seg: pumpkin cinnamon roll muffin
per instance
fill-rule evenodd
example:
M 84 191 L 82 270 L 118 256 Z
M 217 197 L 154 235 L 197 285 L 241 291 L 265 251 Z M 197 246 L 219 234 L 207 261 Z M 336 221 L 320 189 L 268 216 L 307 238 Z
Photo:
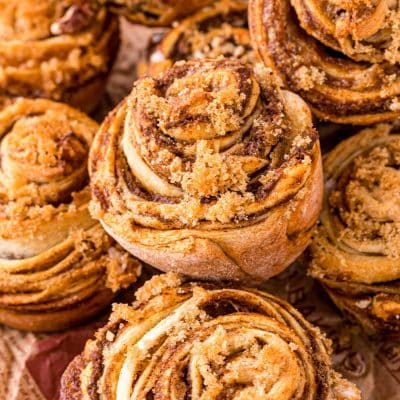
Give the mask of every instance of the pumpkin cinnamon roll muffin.
M 361 399 L 359 390 L 332 369 L 330 358 L 331 348 L 329 340 L 286 302 L 259 290 L 184 281 L 173 273 L 155 277 L 144 285 L 137 293 L 137 300 L 132 306 L 116 304 L 107 325 L 98 331 L 94 339 L 87 342 L 84 352 L 70 364 L 62 379 L 61 400 L 157 399 L 208 400 L 218 399 L 333 400 L 357 400 Z
M 97 0 L 102 4 L 106 6 L 111 10 L 115 12 L 123 15 L 132 22 L 150 26 L 168 26 L 178 18 L 189 14 L 197 10 L 206 5 L 210 4 L 215 0 L 193 0 L 189 1 L 183 0 Z
M 255 64 L 256 60 L 256 54 L 251 45 L 247 22 L 247 1 L 229 0 L 221 0 L 208 7 L 204 8 L 178 23 L 160 39 L 158 45 L 153 45 L 160 34 L 155 35 L 152 45 L 153 48 L 149 51 L 147 62 L 139 65 L 138 72 L 140 76 L 149 75 L 156 76 L 170 67 L 177 61 L 184 60 L 225 57 L 238 59 L 244 62 Z
M 119 31 L 117 18 L 113 17 L 102 8 L 95 6 L 91 0 L 43 0 L 39 1 L 29 0 L 0 0 L 0 98 L 31 97 L 42 97 L 66 102 L 88 112 L 93 110 L 101 98 L 101 94 L 105 87 L 106 79 L 117 51 L 119 42 Z
M 266 64 L 278 73 L 287 87 L 301 95 L 311 107 L 316 116 L 323 119 L 340 123 L 365 124 L 394 120 L 400 116 L 400 3 L 396 0 L 250 0 L 249 11 L 252 38 L 260 56 Z
M 132 93 L 107 118 L 97 134 L 90 153 L 90 167 L 92 194 L 91 213 L 124 248 L 146 262 L 164 271 L 172 271 L 208 279 L 264 280 L 286 268 L 307 246 L 319 213 L 322 197 L 322 181 L 321 160 L 318 136 L 312 125 L 310 110 L 297 95 L 279 88 L 272 73 L 260 66 L 256 74 L 251 67 L 232 59 L 180 61 L 158 78 L 145 78 L 136 82 Z
M 47 100 L 19 99 L 0 112 L 0 153 L 1 157 L 0 178 L 0 322 L 20 329 L 35 331 L 51 331 L 66 328 L 81 322 L 96 314 L 111 303 L 117 291 L 135 281 L 142 265 L 118 246 L 89 215 L 88 206 L 90 195 L 87 172 L 87 157 L 90 145 L 98 126 L 94 121 L 69 106 Z
M 327 157 L 324 164 L 326 188 L 325 199 L 320 223 L 311 246 L 312 261 L 311 274 L 320 280 L 337 306 L 353 319 L 362 325 L 368 334 L 382 333 L 400 338 L 400 138 L 400 130 L 390 125 L 383 124 L 372 128 L 365 129 L 355 136 L 340 143 Z

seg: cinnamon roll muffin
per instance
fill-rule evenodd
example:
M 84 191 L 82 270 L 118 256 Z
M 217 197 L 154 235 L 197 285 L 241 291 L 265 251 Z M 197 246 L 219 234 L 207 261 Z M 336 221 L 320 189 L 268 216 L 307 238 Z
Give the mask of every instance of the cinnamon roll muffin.
M 39 1 L 29 0 L 0 0 L 0 104 L 2 98 L 8 99 L 21 96 L 28 97 L 42 97 L 66 102 L 88 112 L 93 110 L 101 98 L 101 94 L 105 87 L 106 79 L 118 48 L 119 38 L 118 21 L 102 8 L 96 7 L 91 0 L 43 0 Z
M 318 118 L 340 123 L 367 124 L 397 119 L 400 115 L 400 6 L 398 0 L 370 0 L 366 1 L 346 0 L 250 0 L 249 11 L 252 38 L 260 56 L 266 64 L 278 73 L 286 86 L 303 97 Z
M 353 319 L 362 325 L 368 334 L 382 333 L 400 338 L 400 150 L 400 130 L 390 125 L 384 124 L 361 131 L 355 136 L 340 143 L 327 157 L 324 164 L 326 188 L 325 199 L 320 223 L 311 246 L 312 261 L 311 274 L 320 280 L 337 306 Z
M 312 125 L 309 109 L 297 95 L 279 89 L 271 72 L 260 66 L 256 75 L 252 68 L 232 59 L 181 61 L 158 78 L 145 78 L 137 81 L 131 94 L 106 119 L 95 138 L 90 155 L 90 167 L 92 194 L 91 213 L 124 248 L 146 262 L 164 271 L 172 271 L 207 279 L 264 280 L 286 268 L 307 246 L 319 213 L 322 197 L 322 181 L 321 160 L 318 136 Z
M 139 76 L 149 75 L 156 76 L 170 67 L 177 61 L 194 59 L 232 57 L 247 63 L 256 64 L 256 54 L 251 45 L 247 22 L 247 1 L 229 0 L 221 0 L 208 7 L 202 9 L 196 13 L 181 21 L 165 34 L 162 39 L 158 39 L 160 34 L 156 34 L 152 42 L 146 62 L 139 64 L 138 71 Z M 160 43 L 154 45 L 157 39 Z
M 117 291 L 135 281 L 142 265 L 118 246 L 89 215 L 88 206 L 90 195 L 87 172 L 87 157 L 90 145 L 98 126 L 90 118 L 66 105 L 42 99 L 19 99 L 0 112 L 0 154 L 1 158 L 0 177 L 0 323 L 25 330 L 38 331 L 52 331 L 66 328 L 81 322 L 98 313 L 112 301 Z
M 330 358 L 331 344 L 318 329 L 310 325 L 301 315 L 286 302 L 259 290 L 230 286 L 223 287 L 211 284 L 183 282 L 181 278 L 173 274 L 155 277 L 137 292 L 137 300 L 132 306 L 116 304 L 108 324 L 97 332 L 95 338 L 87 343 L 83 353 L 70 364 L 62 379 L 61 400 L 151 399 L 229 399 L 322 400 L 357 400 L 361 399 L 359 390 L 332 369 Z
M 193 0 L 189 1 L 181 0 L 97 0 L 102 4 L 106 6 L 111 10 L 115 12 L 123 15 L 128 18 L 131 22 L 149 26 L 168 26 L 178 18 L 189 14 L 213 2 L 215 0 Z

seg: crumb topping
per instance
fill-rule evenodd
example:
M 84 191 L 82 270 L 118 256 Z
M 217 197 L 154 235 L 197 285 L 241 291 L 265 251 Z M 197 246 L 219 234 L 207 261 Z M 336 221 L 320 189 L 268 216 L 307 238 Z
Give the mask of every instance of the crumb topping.
M 212 26 L 207 30 L 194 26 L 184 32 L 183 36 L 181 36 L 177 45 L 179 58 L 188 60 L 193 59 L 218 58 L 220 57 L 235 58 L 247 63 L 254 63 L 256 60 L 256 55 L 251 45 L 250 36 L 247 28 L 234 26 L 226 22 L 217 27 Z
M 152 94 L 146 102 L 146 112 L 156 119 L 161 130 L 173 136 L 180 133 L 183 125 L 187 130 L 188 126 L 198 135 L 224 135 L 230 131 L 238 129 L 243 120 L 237 112 L 242 110 L 243 97 L 236 86 L 229 85 L 229 76 L 222 73 L 217 75 L 209 74 L 194 74 L 174 81 L 167 90 L 166 97 L 160 97 L 156 90 L 153 83 L 149 81 L 150 86 L 153 86 L 153 90 L 147 89 Z M 137 84 L 135 96 L 142 96 L 141 91 L 142 84 Z M 208 122 L 197 127 L 194 122 L 204 122 Z M 199 130 L 205 129 L 206 133 Z
M 30 167 L 39 166 L 43 168 L 43 173 L 46 177 L 47 172 L 54 173 L 54 177 L 70 174 L 87 156 L 88 150 L 86 145 L 80 141 L 78 137 L 74 134 L 74 128 L 69 120 L 65 116 L 61 115 L 56 116 L 51 110 L 43 115 L 19 119 L 14 125 L 12 132 L 8 134 L 4 141 L 7 152 L 7 157 L 17 163 L 25 164 L 27 167 L 24 172 L 30 174 Z
M 159 78 L 144 78 L 137 82 L 127 103 L 128 112 L 123 134 L 123 150 L 137 180 L 152 202 L 135 201 L 128 207 L 136 216 L 135 220 L 153 224 L 156 219 L 174 223 L 178 226 L 196 226 L 202 222 L 237 223 L 249 221 L 252 215 L 263 212 L 268 196 L 284 173 L 285 168 L 292 168 L 299 163 L 310 167 L 313 161 L 312 152 L 317 136 L 312 128 L 309 114 L 290 116 L 277 80 L 271 71 L 260 67 L 254 73 L 252 68 L 232 59 L 180 62 Z M 297 168 L 298 179 L 294 179 L 290 189 L 296 194 L 301 187 L 309 170 Z M 129 190 L 136 184 L 131 178 Z M 273 197 L 275 202 L 280 202 L 279 195 Z M 142 196 L 138 190 L 134 190 L 135 196 Z M 292 121 L 299 121 L 295 129 Z M 135 153 L 129 149 L 131 145 L 135 147 Z
M 208 141 L 202 140 L 197 143 L 196 159 L 192 166 L 191 171 L 178 173 L 174 172 L 173 181 L 179 182 L 184 190 L 192 197 L 196 197 L 200 198 L 204 197 L 217 196 L 229 190 L 236 192 L 245 193 L 249 179 L 244 169 L 244 162 L 243 158 L 236 156 L 223 155 L 215 151 Z
M 138 279 L 137 278 L 141 273 L 141 263 L 135 258 L 131 256 L 119 246 L 110 246 L 107 251 L 107 255 L 104 257 L 106 273 L 106 280 L 105 285 L 114 292 L 116 292 L 123 288 L 127 288 Z
M 82 183 L 87 181 L 86 166 L 89 147 L 85 139 L 84 128 L 80 123 L 70 120 L 67 116 L 53 110 L 48 110 L 42 114 L 24 117 L 17 120 L 3 139 L 0 152 L 1 153 L 3 174 L 0 179 L 0 195 L 9 202 L 18 202 L 10 207 L 20 207 L 26 205 L 44 205 L 48 202 L 57 201 L 70 184 L 66 183 L 66 179 L 80 171 L 81 176 L 77 177 L 78 184 L 74 189 L 79 190 L 83 187 Z
M 391 111 L 400 111 L 400 99 L 398 98 L 394 98 L 391 103 L 389 108 L 390 108 Z
M 67 226 L 88 228 L 91 220 L 87 209 L 90 198 L 90 190 L 88 186 L 87 159 L 90 145 L 97 127 L 96 123 L 79 112 L 64 105 L 45 100 L 20 99 L 1 112 L 0 135 L 2 137 L 0 149 L 1 164 L 0 169 L 0 236 L 2 240 L 32 239 L 39 243 L 55 240 L 65 231 L 65 238 L 70 234 Z M 55 234 L 50 227 L 54 224 Z
M 162 274 L 153 276 L 153 277 L 145 282 L 143 286 L 136 291 L 135 295 L 138 302 L 145 302 L 154 297 L 162 293 L 164 289 L 169 288 L 175 288 L 180 286 L 184 281 L 182 276 L 178 274 L 171 272 Z
M 400 177 L 399 173 L 400 163 L 400 139 L 396 138 L 383 145 L 379 145 L 356 157 L 348 170 L 349 172 L 340 177 L 336 190 L 332 192 L 329 200 L 331 205 L 339 214 L 346 228 L 341 233 L 341 240 L 351 245 L 355 240 L 361 249 L 376 253 L 382 253 L 392 258 L 400 259 Z
M 312 89 L 316 85 L 320 85 L 324 83 L 325 77 L 325 73 L 317 68 L 313 66 L 308 67 L 303 65 L 295 71 L 295 78 L 297 81 L 297 85 L 299 89 L 308 90 Z

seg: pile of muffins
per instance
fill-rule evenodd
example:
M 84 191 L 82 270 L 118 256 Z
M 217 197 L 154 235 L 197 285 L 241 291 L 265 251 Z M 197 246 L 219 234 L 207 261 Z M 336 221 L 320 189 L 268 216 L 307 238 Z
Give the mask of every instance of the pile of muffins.
M 360 400 L 360 391 L 331 368 L 331 342 L 288 303 L 256 287 L 284 270 L 303 253 L 302 264 L 323 286 L 338 308 L 368 336 L 400 338 L 400 123 L 400 46 L 400 3 L 392 0 L 200 0 L 189 2 L 166 0 L 0 0 L 0 323 L 19 329 L 37 332 L 61 331 L 94 318 L 112 303 L 121 290 L 132 290 L 143 269 L 150 265 L 165 273 L 154 276 L 136 291 L 134 304 L 115 304 L 108 322 L 63 373 L 62 400 L 179 399 Z M 118 50 L 120 17 L 147 26 L 164 26 L 166 32 L 152 41 L 137 68 L 138 77 L 131 91 L 99 125 L 84 113 L 96 111 Z M 363 125 L 322 159 L 316 122 Z

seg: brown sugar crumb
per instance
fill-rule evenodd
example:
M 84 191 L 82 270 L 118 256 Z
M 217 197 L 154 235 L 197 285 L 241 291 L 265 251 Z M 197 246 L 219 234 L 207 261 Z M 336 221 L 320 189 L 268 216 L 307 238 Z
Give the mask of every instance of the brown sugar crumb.
M 275 181 L 276 180 L 277 172 L 275 171 L 267 171 L 266 173 L 262 175 L 259 179 L 259 181 L 262 185 L 266 186 L 271 182 Z
M 199 30 L 197 26 L 187 32 L 186 33 L 179 46 L 181 53 L 183 53 L 185 59 L 204 58 L 233 57 L 249 63 L 255 61 L 256 57 L 255 52 L 251 47 L 249 34 L 243 29 L 240 30 L 239 36 L 237 36 L 236 29 L 231 24 L 223 23 L 219 28 L 208 31 Z
M 32 166 L 39 165 L 43 168 L 59 168 L 56 170 L 48 170 L 51 172 L 56 172 L 60 173 L 60 169 L 68 167 L 72 169 L 74 165 L 69 165 L 75 161 L 80 161 L 86 157 L 88 150 L 77 137 L 73 134 L 74 128 L 68 119 L 49 110 L 43 115 L 20 119 L 15 124 L 12 131 L 7 137 L 7 147 L 10 151 L 9 157 L 11 157 L 18 162 L 23 162 Z M 63 170 L 62 173 L 65 174 L 71 172 Z M 45 169 L 43 173 L 49 171 Z
M 141 302 L 145 302 L 163 292 L 164 289 L 171 288 L 179 287 L 184 281 L 182 276 L 175 273 L 169 272 L 164 274 L 153 276 L 150 280 L 146 281 L 144 285 L 136 291 L 136 297 L 137 301 Z
M 391 39 L 388 47 L 385 51 L 384 55 L 386 60 L 387 60 L 393 64 L 400 63 L 400 5 L 398 10 L 392 10 L 388 15 L 386 25 L 388 27 L 391 29 Z
M 326 77 L 324 72 L 313 66 L 308 67 L 304 65 L 297 69 L 295 73 L 295 77 L 296 83 L 299 89 L 307 90 L 311 89 L 317 85 L 320 85 L 324 83 Z
M 391 111 L 400 111 L 400 99 L 398 98 L 394 98 L 396 99 L 393 99 L 389 107 Z
M 113 342 L 115 338 L 115 334 L 112 332 L 111 331 L 107 331 L 106 334 L 106 336 L 105 337 L 107 341 L 112 342 Z
M 337 190 L 333 191 L 330 197 L 330 203 L 333 208 L 337 209 L 346 228 L 341 232 L 341 240 L 352 246 L 356 246 L 362 251 L 383 254 L 396 259 L 400 259 L 400 198 L 399 194 L 400 178 L 398 171 L 400 164 L 400 140 L 396 139 L 385 145 L 377 146 L 368 152 L 357 157 L 352 164 L 349 178 L 342 177 L 338 184 Z
M 305 147 L 305 146 L 309 145 L 312 141 L 310 137 L 308 136 L 307 136 L 298 135 L 293 138 L 292 147 L 297 148 Z
M 184 191 L 194 197 L 204 197 L 217 196 L 229 190 L 244 193 L 246 190 L 249 178 L 243 167 L 243 160 L 239 157 L 223 155 L 214 151 L 210 146 L 207 141 L 199 141 L 197 145 L 197 156 L 190 172 L 184 172 L 181 177 L 180 182 Z
M 138 81 L 133 92 L 133 97 L 136 104 L 157 122 L 159 128 L 165 133 L 175 136 L 187 131 L 188 127 L 195 132 L 199 131 L 216 136 L 222 136 L 229 132 L 239 129 L 243 121 L 241 114 L 242 110 L 243 96 L 236 86 L 227 84 L 226 77 L 216 74 L 210 74 L 206 72 L 190 75 L 174 80 L 166 92 L 165 97 L 161 97 L 155 85 L 155 81 L 149 78 Z
M 175 341 L 179 342 L 184 340 L 189 335 L 194 331 L 201 328 L 202 324 L 206 321 L 210 319 L 210 317 L 204 310 L 200 308 L 195 303 L 190 305 L 186 304 L 185 307 L 184 313 L 181 320 L 180 320 L 172 326 L 170 328 L 170 333 L 174 335 Z M 194 288 L 195 291 L 198 288 Z M 193 293 L 195 298 L 195 293 Z
M 176 207 L 176 211 L 173 211 L 171 216 L 167 211 L 163 212 L 166 218 L 172 217 L 173 218 L 177 216 L 182 223 L 189 226 L 195 226 L 203 217 L 203 208 L 200 199 L 195 199 L 191 198 L 186 195 L 179 205 Z M 193 245 L 193 241 L 180 241 L 180 247 L 186 252 L 190 250 Z
M 106 286 L 115 292 L 122 288 L 126 288 L 136 281 L 141 272 L 141 263 L 126 252 L 121 250 L 119 247 L 110 247 L 108 250 L 108 255 L 105 259 L 107 274 Z
M 127 321 L 136 320 L 137 316 L 134 308 L 131 306 L 127 304 L 121 303 L 114 303 L 112 306 L 112 312 L 110 316 L 110 323 L 123 320 L 123 321 Z M 122 330 L 124 326 L 121 322 L 120 327 Z
M 239 221 L 247 218 L 246 211 L 246 207 L 254 202 L 254 195 L 251 193 L 246 193 L 242 195 L 234 192 L 229 192 L 222 195 L 214 205 L 210 207 L 207 213 L 206 218 L 211 221 L 218 221 L 222 223 L 227 223 L 233 220 Z
M 270 67 L 266 67 L 263 63 L 259 62 L 254 65 L 253 70 L 258 82 L 260 83 L 263 88 L 275 88 L 284 87 L 284 84 L 281 78 L 276 74 L 274 72 Z

